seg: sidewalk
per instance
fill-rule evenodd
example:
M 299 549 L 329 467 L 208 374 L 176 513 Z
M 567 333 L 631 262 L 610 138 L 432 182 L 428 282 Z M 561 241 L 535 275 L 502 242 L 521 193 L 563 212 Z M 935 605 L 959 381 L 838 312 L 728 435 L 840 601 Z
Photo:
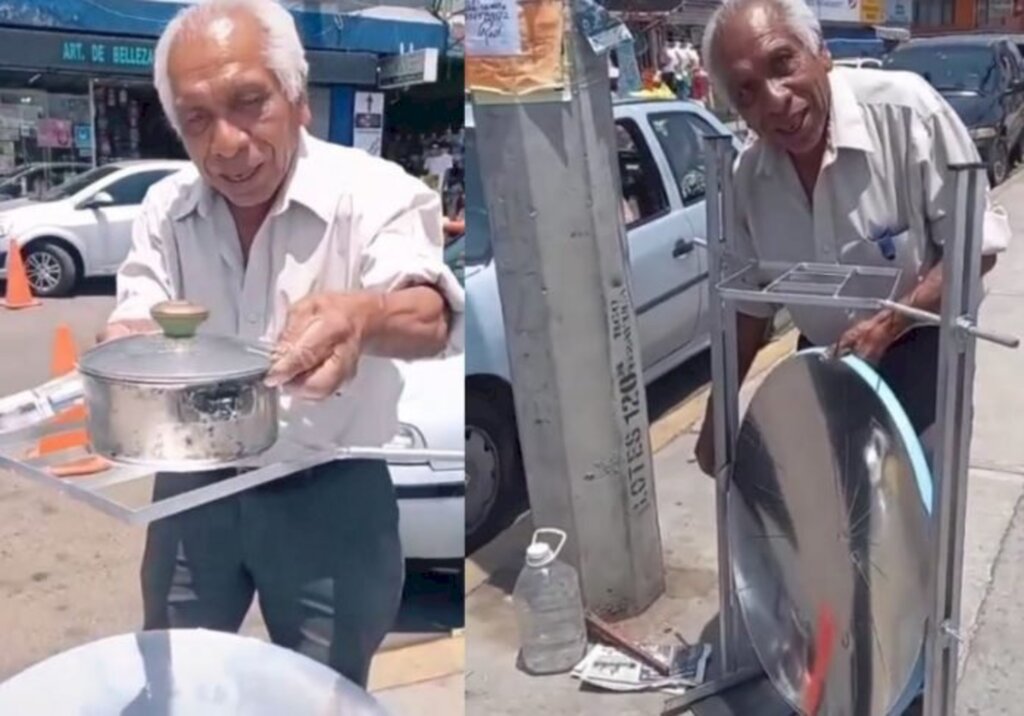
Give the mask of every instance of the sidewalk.
M 981 656 L 968 658 L 958 713 L 973 716 L 1019 713 L 1024 690 L 1012 664 L 1024 659 L 1024 615 L 1019 616 L 1016 602 L 1024 589 L 1024 566 L 1003 566 L 1003 544 L 1008 557 L 1024 550 L 1024 523 L 1007 539 L 1011 520 L 1024 492 L 1024 358 L 1024 353 L 978 342 L 975 417 L 965 550 L 962 625 L 966 638 L 962 655 L 970 653 L 976 630 Z M 469 638 L 467 643 L 466 710 L 503 716 L 538 714 L 648 715 L 660 713 L 666 694 L 628 695 L 581 691 L 578 683 L 567 675 L 533 678 L 515 669 L 518 642 L 510 595 L 532 527 L 527 516 L 470 560 L 467 571 L 466 620 Z M 716 544 L 713 483 L 690 461 L 696 435 L 679 431 L 655 453 L 654 468 L 666 573 L 666 593 L 642 616 L 619 625 L 630 637 L 671 641 L 673 631 L 694 642 L 717 612 Z M 989 294 L 980 317 L 983 326 L 1019 335 L 1024 333 L 1024 290 L 1017 287 L 1024 274 L 1024 246 L 1018 238 L 988 281 Z M 997 199 L 1010 211 L 1016 236 L 1024 238 L 1024 178 L 1019 175 L 997 191 Z M 692 425 L 701 417 L 701 397 L 676 410 Z M 990 682 L 1015 685 L 994 695 Z M 757 379 L 740 394 L 748 401 Z M 992 668 L 998 668 L 1002 681 L 990 681 Z M 655 439 L 660 427 L 651 428 Z

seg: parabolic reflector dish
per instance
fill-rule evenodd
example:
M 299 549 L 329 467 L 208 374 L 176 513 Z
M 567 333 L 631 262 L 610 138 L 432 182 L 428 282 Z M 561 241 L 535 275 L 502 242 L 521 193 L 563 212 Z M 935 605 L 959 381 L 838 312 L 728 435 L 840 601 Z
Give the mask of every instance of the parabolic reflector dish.
M 368 693 L 329 668 L 295 652 L 251 638 L 204 630 L 174 630 L 133 633 L 107 638 L 68 650 L 33 666 L 0 685 L 0 713 L 54 716 L 244 716 L 383 716 L 387 714 Z
M 853 357 L 836 360 L 817 350 L 800 352 L 779 364 L 757 390 L 739 430 L 728 505 L 728 530 L 738 602 L 756 653 L 778 692 L 801 712 L 815 681 L 822 687 L 818 716 L 886 716 L 903 703 L 922 649 L 929 606 L 931 477 L 920 443 L 893 393 L 869 365 Z

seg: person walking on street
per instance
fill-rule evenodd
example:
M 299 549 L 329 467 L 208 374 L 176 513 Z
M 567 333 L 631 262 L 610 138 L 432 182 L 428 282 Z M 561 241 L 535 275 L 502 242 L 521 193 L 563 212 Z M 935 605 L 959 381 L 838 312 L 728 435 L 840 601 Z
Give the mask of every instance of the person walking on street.
M 154 80 L 166 117 L 178 133 L 194 166 L 161 181 L 148 192 L 133 228 L 132 247 L 117 276 L 117 303 L 101 340 L 152 330 L 149 308 L 165 300 L 183 299 L 208 307 L 211 316 L 201 330 L 277 344 L 267 383 L 281 386 L 281 440 L 263 459 L 272 462 L 345 445 L 382 446 L 398 431 L 397 404 L 403 386 L 394 359 L 417 359 L 458 350 L 464 298 L 456 279 L 443 264 L 442 220 L 439 196 L 396 165 L 357 150 L 321 142 L 308 134 L 307 64 L 292 15 L 274 0 L 205 0 L 182 11 L 166 28 L 155 51 Z M 404 576 L 395 492 L 385 462 L 349 460 L 318 465 L 263 486 L 153 523 L 148 530 L 141 574 L 145 629 L 200 628 L 237 631 L 256 594 L 271 640 L 325 663 L 357 684 L 366 686 L 371 658 L 395 622 Z M 166 498 L 237 474 L 237 469 L 157 476 L 153 499 Z
M 728 237 L 730 258 L 741 265 L 756 262 L 856 264 L 901 269 L 898 300 L 915 308 L 937 313 L 942 295 L 944 247 L 954 232 L 955 177 L 949 165 L 980 161 L 970 133 L 947 102 L 922 77 L 905 72 L 833 68 L 816 15 L 803 0 L 726 0 L 707 27 L 703 54 L 715 92 L 733 105 L 755 136 L 739 155 L 734 171 L 736 236 Z M 787 307 L 800 334 L 800 347 L 832 347 L 837 354 L 852 353 L 874 364 L 903 405 L 926 446 L 934 421 L 939 329 L 916 324 L 889 309 L 868 315 L 804 306 Z M 737 360 L 741 382 L 767 337 L 774 308 L 759 303 L 737 306 Z M 985 214 L 982 271 L 987 273 L 1010 238 L 1006 214 L 989 202 L 986 186 L 972 199 Z M 714 472 L 711 402 L 695 450 L 702 471 Z

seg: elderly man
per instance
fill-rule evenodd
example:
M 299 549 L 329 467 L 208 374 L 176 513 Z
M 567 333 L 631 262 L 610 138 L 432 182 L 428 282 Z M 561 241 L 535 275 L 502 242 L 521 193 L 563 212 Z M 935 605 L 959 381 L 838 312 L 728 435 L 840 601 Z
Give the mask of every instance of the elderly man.
M 755 135 L 742 152 L 735 166 L 736 236 L 729 237 L 732 256 L 742 262 L 808 262 L 871 265 L 901 269 L 898 300 L 912 307 L 937 313 L 941 303 L 943 247 L 953 234 L 954 176 L 948 165 L 980 161 L 968 131 L 944 99 L 919 76 L 907 73 L 833 68 L 816 17 L 802 0 L 726 0 L 706 29 L 704 53 L 716 91 L 731 102 Z M 902 403 L 916 431 L 928 442 L 928 430 L 935 423 L 938 329 L 914 324 L 889 309 L 868 316 L 823 308 L 793 306 L 788 308 L 801 335 L 799 347 L 820 346 L 856 354 L 874 364 Z M 766 338 L 773 307 L 743 304 L 737 310 L 737 360 L 741 382 Z M 1004 213 L 987 208 L 983 241 L 983 272 L 989 271 L 1008 240 L 1009 226 Z M 695 450 L 701 469 L 710 474 L 713 470 L 711 403 Z M 973 200 L 985 208 L 988 194 L 983 186 Z
M 396 166 L 353 149 L 326 144 L 308 135 L 307 64 L 292 16 L 272 0 L 208 0 L 184 10 L 167 27 L 156 48 L 155 81 L 163 107 L 195 166 L 156 185 L 149 193 L 134 227 L 132 251 L 118 273 L 118 300 L 103 339 L 152 330 L 148 309 L 166 299 L 186 299 L 211 309 L 206 331 L 278 343 L 268 382 L 283 387 L 281 449 L 267 460 L 288 457 L 289 446 L 382 445 L 396 433 L 401 380 L 393 360 L 438 355 L 448 348 L 454 318 L 464 309 L 462 290 L 443 264 L 440 197 Z M 237 631 L 257 594 L 271 640 L 326 662 L 354 682 L 365 685 L 372 656 L 393 624 L 404 584 L 397 503 L 385 462 L 341 460 L 295 474 L 270 484 L 152 524 L 141 569 L 146 628 L 197 627 Z M 235 474 L 223 472 L 158 476 L 154 497 L 160 499 Z

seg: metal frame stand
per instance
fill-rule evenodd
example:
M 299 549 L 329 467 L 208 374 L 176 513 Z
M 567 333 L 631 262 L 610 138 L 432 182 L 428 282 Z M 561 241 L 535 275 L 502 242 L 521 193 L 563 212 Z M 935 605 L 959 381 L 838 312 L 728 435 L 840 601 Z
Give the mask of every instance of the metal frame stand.
M 734 153 L 731 137 L 725 135 L 706 138 L 706 197 L 714 426 L 718 568 L 720 611 L 719 678 L 699 691 L 667 701 L 663 715 L 682 714 L 699 700 L 727 691 L 757 676 L 761 670 L 737 663 L 740 646 L 736 640 L 743 631 L 735 593 L 727 525 L 727 514 L 733 453 L 739 430 L 739 389 L 736 359 L 736 301 L 829 307 L 839 310 L 895 310 L 919 322 L 937 325 L 940 331 L 939 377 L 937 386 L 939 439 L 935 462 L 937 536 L 933 554 L 933 607 L 926 634 L 925 716 L 953 716 L 959 639 L 958 630 L 967 475 L 972 415 L 975 338 L 980 338 L 1015 349 L 1019 339 L 979 329 L 976 324 L 980 292 L 981 231 L 982 219 L 976 209 L 984 168 L 981 164 L 951 166 L 956 175 L 955 235 L 945 250 L 942 316 L 897 304 L 898 270 L 872 267 L 810 264 L 780 265 L 765 263 L 746 267 L 727 276 L 724 260 L 733 231 L 734 203 L 732 172 Z

